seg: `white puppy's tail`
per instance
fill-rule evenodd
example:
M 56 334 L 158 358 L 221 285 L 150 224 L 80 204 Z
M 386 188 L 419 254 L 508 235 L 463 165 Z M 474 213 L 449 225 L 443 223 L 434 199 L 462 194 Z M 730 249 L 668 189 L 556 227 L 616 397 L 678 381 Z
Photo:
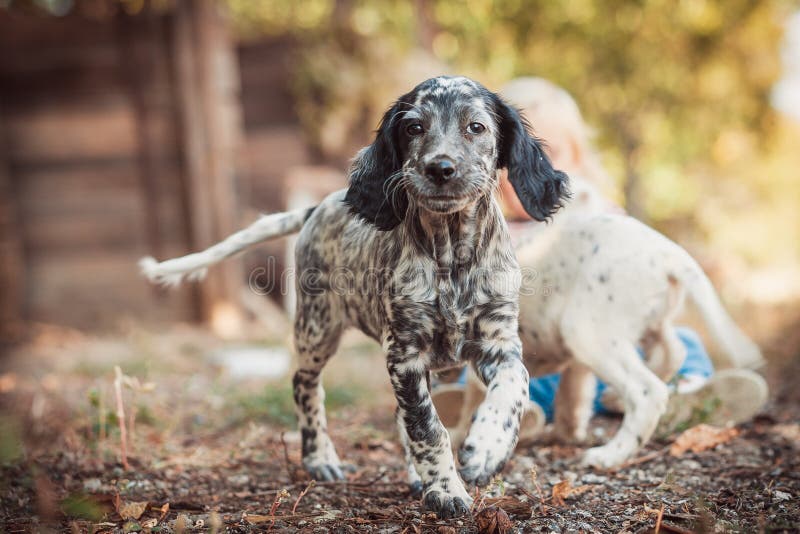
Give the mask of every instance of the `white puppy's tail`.
M 304 208 L 291 211 L 262 216 L 251 225 L 231 235 L 220 242 L 203 251 L 158 263 L 153 257 L 145 257 L 138 261 L 142 274 L 152 282 L 168 286 L 177 286 L 183 279 L 196 280 L 204 277 L 208 267 L 242 251 L 251 246 L 260 242 L 298 232 L 315 208 Z
M 696 272 L 686 282 L 687 292 L 705 321 L 710 333 L 714 338 L 719 347 L 734 367 L 756 369 L 764 365 L 765 361 L 758 346 L 745 334 L 738 327 L 724 308 L 712 284 L 700 267 L 696 264 Z

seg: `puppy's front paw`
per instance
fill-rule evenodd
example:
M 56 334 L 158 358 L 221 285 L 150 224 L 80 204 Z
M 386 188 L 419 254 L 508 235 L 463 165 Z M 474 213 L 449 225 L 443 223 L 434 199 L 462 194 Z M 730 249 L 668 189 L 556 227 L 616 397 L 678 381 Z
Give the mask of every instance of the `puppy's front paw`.
M 482 435 L 477 437 L 469 436 L 464 442 L 459 450 L 458 455 L 460 466 L 459 473 L 465 482 L 479 486 L 484 486 L 490 483 L 492 479 L 504 466 L 511 454 L 515 443 L 514 439 L 491 438 L 487 435 Z
M 348 471 L 352 472 L 356 469 L 352 466 L 342 464 L 336 456 L 327 458 L 316 456 L 308 456 L 303 458 L 302 464 L 314 480 L 323 481 L 345 480 L 344 472 Z
M 304 466 L 314 480 L 323 481 L 327 481 L 344 480 L 344 475 L 340 466 L 332 464 L 326 464 L 309 465 Z
M 447 519 L 457 517 L 468 514 L 472 500 L 462 488 L 463 495 L 461 496 L 450 494 L 440 490 L 430 490 L 423 496 L 423 509 L 434 512 L 439 519 Z

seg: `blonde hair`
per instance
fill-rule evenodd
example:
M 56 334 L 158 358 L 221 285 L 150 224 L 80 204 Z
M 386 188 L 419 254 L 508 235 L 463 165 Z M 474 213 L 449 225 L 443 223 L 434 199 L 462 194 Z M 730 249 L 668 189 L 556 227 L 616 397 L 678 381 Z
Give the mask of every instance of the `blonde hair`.
M 512 104 L 520 108 L 533 127 L 534 133 L 544 141 L 553 158 L 563 151 L 572 150 L 575 168 L 567 168 L 561 169 L 570 174 L 575 174 L 587 180 L 602 190 L 607 191 L 613 188 L 613 183 L 601 164 L 596 150 L 592 142 L 593 131 L 584 121 L 577 104 L 570 94 L 560 87 L 545 79 L 536 77 L 521 77 L 508 82 L 500 91 L 501 95 Z

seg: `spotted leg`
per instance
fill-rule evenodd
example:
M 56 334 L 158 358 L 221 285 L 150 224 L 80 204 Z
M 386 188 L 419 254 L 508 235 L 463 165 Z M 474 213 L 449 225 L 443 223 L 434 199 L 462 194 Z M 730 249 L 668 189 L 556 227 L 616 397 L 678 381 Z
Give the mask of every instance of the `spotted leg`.
M 416 498 L 421 498 L 423 491 L 423 484 L 420 476 L 415 467 L 408 436 L 405 429 L 405 425 L 403 420 L 400 416 L 399 410 L 397 410 L 396 415 L 400 440 L 404 450 L 407 471 L 409 490 L 412 496 Z
M 425 509 L 435 512 L 439 518 L 448 518 L 466 514 L 472 501 L 457 474 L 448 434 L 435 411 L 429 393 L 427 371 L 423 358 L 412 350 L 400 347 L 390 338 L 388 342 L 388 370 L 398 404 L 397 417 L 402 441 L 407 445 L 407 454 L 411 460 L 409 469 L 410 483 L 414 482 L 414 474 L 418 475 L 422 488 L 422 498 Z
M 341 325 L 332 323 L 328 320 L 332 315 L 326 307 L 328 303 L 326 295 L 313 295 L 298 293 L 298 312 L 295 324 L 295 344 L 298 362 L 298 369 L 293 378 L 294 398 L 302 444 L 302 462 L 305 468 L 314 479 L 329 481 L 344 478 L 341 463 L 333 444 L 327 432 L 327 424 L 324 403 L 324 391 L 321 381 L 321 372 L 328 360 L 336 352 L 342 331 Z
M 521 343 L 516 334 L 516 321 L 505 339 L 498 333 L 493 338 L 482 341 L 474 341 L 465 349 L 477 375 L 487 387 L 486 397 L 475 412 L 472 425 L 459 450 L 460 473 L 464 481 L 482 486 L 488 484 L 494 475 L 502 469 L 514 450 L 518 439 L 520 421 L 525 404 L 528 400 L 528 372 L 521 360 Z

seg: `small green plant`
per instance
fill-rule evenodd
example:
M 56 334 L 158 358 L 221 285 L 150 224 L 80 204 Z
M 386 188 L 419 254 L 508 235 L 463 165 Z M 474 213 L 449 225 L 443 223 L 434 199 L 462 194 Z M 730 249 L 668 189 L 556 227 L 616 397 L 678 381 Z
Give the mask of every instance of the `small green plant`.
M 235 418 L 242 421 L 253 420 L 260 420 L 271 423 L 286 426 L 294 425 L 294 406 L 292 389 L 288 384 L 280 385 L 271 384 L 266 386 L 259 394 L 244 394 L 235 399 L 235 404 L 241 416 Z
M 23 448 L 21 436 L 21 428 L 17 420 L 7 416 L 0 416 L 0 465 L 10 464 L 16 462 L 22 458 L 23 454 Z
M 62 512 L 68 517 L 76 519 L 82 519 L 92 521 L 100 521 L 104 516 L 104 510 L 97 502 L 87 495 L 79 494 L 73 494 L 64 499 L 61 503 L 60 507 Z
M 234 407 L 239 413 L 234 418 L 234 423 L 256 420 L 293 428 L 296 423 L 293 390 L 290 384 L 269 384 L 256 394 L 245 393 L 237 395 L 233 402 Z M 346 386 L 335 384 L 325 388 L 325 406 L 330 412 L 334 413 L 344 407 L 352 405 L 357 403 L 366 396 L 366 390 L 357 386 Z

